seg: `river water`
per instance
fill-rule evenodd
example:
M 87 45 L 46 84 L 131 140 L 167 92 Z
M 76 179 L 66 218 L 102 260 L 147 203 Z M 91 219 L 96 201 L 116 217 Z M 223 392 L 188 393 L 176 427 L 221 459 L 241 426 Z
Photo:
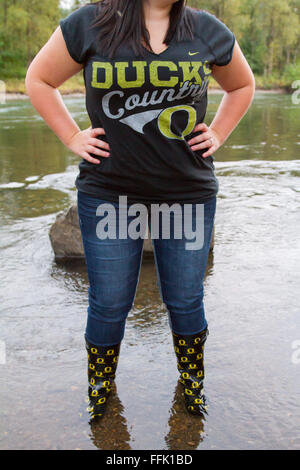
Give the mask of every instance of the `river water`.
M 299 237 L 300 229 L 300 130 L 299 126 L 300 106 L 293 104 L 290 95 L 258 93 L 246 117 L 215 156 L 216 173 L 220 183 L 215 230 L 215 247 L 210 256 L 205 282 L 205 304 L 210 333 L 206 346 L 206 393 L 209 404 L 209 416 L 203 421 L 184 412 L 177 382 L 178 375 L 165 308 L 160 299 L 153 260 L 144 260 L 135 304 L 129 316 L 119 362 L 116 386 L 106 415 L 99 425 L 89 426 L 85 400 L 87 391 L 86 360 L 83 337 L 86 318 L 88 282 L 84 263 L 56 264 L 47 234 L 58 212 L 67 208 L 76 196 L 74 181 L 77 174 L 78 157 L 67 150 L 47 127 L 28 100 L 16 100 L 0 105 L 0 197 L 1 251 L 0 284 L 1 293 L 0 336 L 1 416 L 0 447 L 6 449 L 300 449 L 300 321 L 299 317 L 300 255 Z M 83 97 L 65 97 L 64 101 L 82 129 L 90 126 L 85 110 Z M 211 121 L 221 97 L 211 94 L 206 124 Z

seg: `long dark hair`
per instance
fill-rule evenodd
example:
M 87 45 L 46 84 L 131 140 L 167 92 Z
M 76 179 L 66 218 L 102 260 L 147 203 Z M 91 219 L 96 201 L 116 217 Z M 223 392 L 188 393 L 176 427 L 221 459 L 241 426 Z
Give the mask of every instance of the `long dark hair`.
M 146 52 L 142 44 L 142 40 L 151 53 L 153 51 L 149 42 L 149 34 L 146 28 L 143 12 L 143 0 L 99 0 L 101 1 L 88 3 L 85 5 L 97 5 L 96 17 L 91 27 L 100 27 L 98 38 L 100 51 L 111 59 L 120 45 L 124 43 L 131 47 L 136 55 L 144 56 Z M 168 45 L 173 37 L 176 42 L 192 39 L 194 38 L 194 32 L 193 13 L 196 9 L 186 6 L 187 0 L 178 0 L 172 6 L 170 13 L 170 20 L 168 30 L 163 42 Z

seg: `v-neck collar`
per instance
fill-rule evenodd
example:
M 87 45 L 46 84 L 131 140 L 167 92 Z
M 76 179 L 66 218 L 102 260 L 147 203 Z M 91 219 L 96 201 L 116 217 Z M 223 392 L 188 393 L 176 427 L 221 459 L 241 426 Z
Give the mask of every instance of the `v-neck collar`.
M 174 35 L 173 35 L 167 48 L 166 49 L 159 53 L 157 53 L 153 52 L 146 48 L 142 44 L 143 49 L 150 54 L 156 57 L 160 57 L 164 54 L 168 52 L 172 45 L 173 45 Z

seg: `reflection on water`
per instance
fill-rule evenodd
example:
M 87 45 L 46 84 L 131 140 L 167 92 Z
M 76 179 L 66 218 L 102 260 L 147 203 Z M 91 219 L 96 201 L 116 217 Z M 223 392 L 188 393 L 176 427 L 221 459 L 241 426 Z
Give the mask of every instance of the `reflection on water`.
M 169 431 L 165 438 L 167 449 L 174 450 L 196 450 L 205 437 L 204 429 L 205 417 L 202 418 L 188 414 L 185 410 L 184 405 L 184 399 L 182 395 L 182 387 L 180 383 L 178 383 L 175 390 L 169 421 Z
M 154 264 L 151 259 L 143 263 L 135 304 L 129 316 L 122 345 L 116 383 L 104 421 L 90 426 L 85 400 L 87 389 L 86 367 L 87 362 L 83 336 L 87 310 L 88 282 L 85 264 L 78 262 L 59 264 L 54 261 L 48 233 L 58 211 L 67 208 L 76 196 L 74 185 L 79 159 L 64 148 L 26 101 L 16 101 L 0 106 L 0 142 L 1 160 L 0 193 L 1 254 L 0 277 L 1 293 L 0 340 L 6 343 L 7 361 L 0 369 L 1 448 L 37 449 L 191 449 L 272 448 L 293 449 L 300 448 L 299 423 L 299 366 L 292 361 L 293 342 L 300 339 L 299 316 L 300 245 L 299 191 L 300 159 L 299 107 L 292 105 L 290 96 L 262 94 L 256 96 L 254 104 L 245 119 L 216 155 L 215 166 L 220 185 L 216 218 L 215 249 L 210 255 L 205 282 L 205 304 L 210 333 L 206 346 L 206 393 L 210 413 L 204 420 L 188 415 L 184 408 L 166 312 L 159 295 Z M 82 98 L 65 98 L 68 107 L 82 128 L 89 127 Z M 211 96 L 207 124 L 213 116 L 221 97 Z
M 114 386 L 111 393 L 110 400 L 110 405 L 107 413 L 103 417 L 102 419 L 97 422 L 92 422 L 90 426 L 90 434 L 91 440 L 95 447 L 100 450 L 131 450 L 130 441 L 130 435 L 127 424 L 126 418 L 124 415 L 124 408 L 116 391 L 116 386 Z

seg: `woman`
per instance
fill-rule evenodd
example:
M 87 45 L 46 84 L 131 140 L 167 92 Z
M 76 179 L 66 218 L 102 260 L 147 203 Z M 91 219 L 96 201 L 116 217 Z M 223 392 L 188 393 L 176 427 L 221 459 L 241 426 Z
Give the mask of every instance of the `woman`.
M 114 207 L 118 228 L 122 221 L 124 233 L 124 204 L 143 204 L 151 215 L 150 229 L 155 204 L 165 203 L 169 209 L 175 202 L 182 209 L 189 208 L 193 226 L 200 222 L 203 232 L 203 245 L 187 249 L 187 233 L 178 238 L 175 233 L 175 212 L 166 211 L 173 224 L 168 237 L 163 236 L 162 221 L 153 245 L 161 295 L 166 305 L 187 409 L 191 414 L 202 415 L 207 411 L 203 389 L 204 372 L 203 353 L 208 331 L 203 302 L 203 282 L 214 221 L 218 183 L 214 172 L 213 155 L 225 141 L 247 111 L 253 98 L 255 87 L 253 74 L 233 34 L 224 23 L 208 12 L 189 8 L 184 0 L 104 0 L 83 6 L 64 19 L 30 65 L 26 79 L 26 89 L 33 105 L 65 146 L 82 158 L 75 184 L 78 191 L 78 213 L 89 279 L 89 301 L 87 325 L 85 335 L 88 360 L 90 411 L 92 419 L 103 415 L 116 371 L 121 342 L 124 336 L 126 319 L 134 300 L 142 256 L 143 239 L 118 233 L 116 237 L 99 236 L 99 224 L 107 222 L 103 208 Z M 81 131 L 68 112 L 56 88 L 83 68 L 84 72 L 87 110 L 92 124 L 91 128 Z M 207 86 L 211 74 L 226 93 L 209 128 L 204 122 L 207 103 Z M 134 220 L 133 212 L 126 212 L 126 230 Z

